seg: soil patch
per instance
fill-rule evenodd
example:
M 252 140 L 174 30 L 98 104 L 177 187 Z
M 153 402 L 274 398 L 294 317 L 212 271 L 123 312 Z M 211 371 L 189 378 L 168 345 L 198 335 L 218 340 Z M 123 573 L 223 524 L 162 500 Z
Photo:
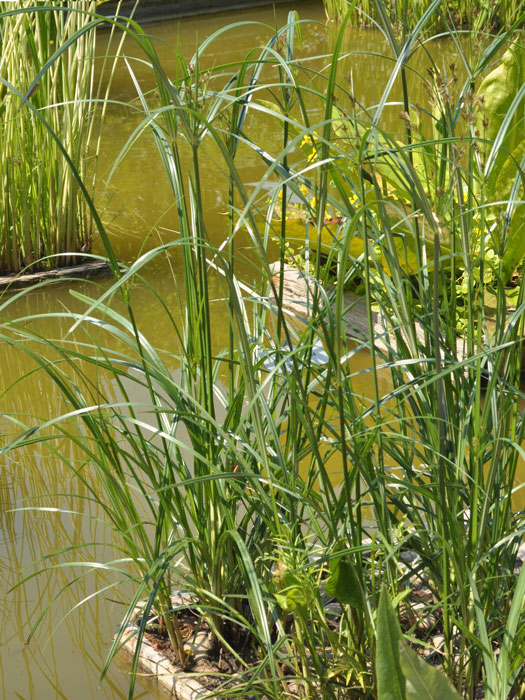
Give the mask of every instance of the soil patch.
M 210 691 L 218 689 L 228 680 L 232 680 L 234 676 L 242 671 L 242 665 L 233 654 L 219 645 L 211 643 L 205 653 L 189 653 L 189 661 L 184 671 L 179 665 L 166 631 L 159 627 L 149 628 L 145 635 L 145 642 L 169 662 L 174 668 L 176 673 L 190 673 L 195 675 L 203 686 Z M 199 632 L 209 638 L 209 629 L 204 624 Z M 188 641 L 190 645 L 194 633 L 189 634 Z

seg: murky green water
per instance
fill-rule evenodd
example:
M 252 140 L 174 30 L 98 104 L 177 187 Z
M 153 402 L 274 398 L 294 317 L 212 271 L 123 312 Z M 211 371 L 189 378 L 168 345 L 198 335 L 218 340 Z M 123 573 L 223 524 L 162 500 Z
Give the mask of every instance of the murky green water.
M 97 689 L 98 675 L 117 624 L 123 613 L 111 588 L 94 598 L 93 592 L 117 580 L 113 573 L 101 571 L 96 577 L 79 569 L 54 570 L 9 593 L 9 589 L 34 569 L 23 569 L 49 552 L 88 543 L 66 556 L 72 561 L 111 561 L 116 556 L 107 530 L 96 518 L 101 515 L 78 493 L 79 485 L 57 455 L 70 450 L 66 443 L 57 443 L 58 454 L 54 456 L 45 448 L 12 456 L 0 471 L 0 572 L 2 629 L 0 667 L 0 693 L 3 698 L 26 700 L 88 700 L 92 698 L 124 698 L 127 686 L 126 672 L 113 665 L 101 689 Z M 110 231 L 117 256 L 124 261 L 131 261 L 142 251 L 173 238 L 176 222 L 172 207 L 172 196 L 150 134 L 144 134 L 125 159 L 104 193 L 102 189 L 114 160 L 139 122 L 127 107 L 116 105 L 109 108 L 99 173 L 101 187 L 97 197 Z M 261 21 L 222 35 L 208 52 L 209 63 L 226 63 L 243 57 L 249 49 L 266 43 L 273 27 L 285 24 L 287 12 L 295 6 L 304 18 L 311 17 L 319 23 L 304 28 L 303 56 L 327 53 L 330 47 L 320 2 L 298 2 L 274 10 L 268 8 L 150 26 L 148 30 L 159 39 L 158 48 L 167 72 L 176 69 L 172 45 L 178 45 L 185 56 L 190 57 L 198 42 L 220 27 L 241 19 Z M 382 51 L 382 38 L 378 33 L 349 30 L 346 50 L 371 53 L 347 59 L 343 66 L 343 79 L 352 84 L 354 94 L 360 102 L 369 106 L 379 99 L 391 66 L 370 54 Z M 22 423 L 30 423 L 29 415 L 49 416 L 62 404 L 55 390 L 41 375 L 30 375 L 3 399 L 2 412 L 15 414 Z M 208 165 L 203 171 L 207 224 L 213 241 L 218 244 L 223 240 L 227 194 L 211 153 Z M 32 293 L 3 312 L 15 317 L 38 312 L 51 312 L 61 308 L 80 309 L 81 305 L 69 295 L 66 284 L 45 293 Z M 132 293 L 139 322 L 147 327 L 149 340 L 161 347 L 166 341 L 163 318 L 146 287 L 137 284 Z M 167 260 L 158 257 L 143 273 L 172 309 L 178 308 L 177 290 Z M 25 374 L 32 365 L 19 349 L 2 350 L 3 387 Z M 66 514 L 30 511 L 11 512 L 14 507 L 31 507 L 31 496 L 61 493 L 61 506 L 72 512 Z M 253 152 L 240 151 L 237 163 L 245 183 L 256 183 L 262 168 Z M 129 73 L 123 65 L 114 82 L 113 99 L 127 102 L 136 95 Z M 47 337 L 59 337 L 66 327 L 64 321 L 50 320 L 40 325 Z M 280 150 L 262 118 L 249 126 L 262 131 L 269 152 Z M 130 62 L 143 90 L 151 87 L 147 71 L 138 62 Z M 242 274 L 248 279 L 255 274 L 250 268 L 249 243 L 246 238 Z M 24 643 L 47 605 L 50 609 L 29 645 Z M 399 105 L 391 107 L 391 124 L 399 124 Z M 75 289 L 90 293 L 90 283 L 77 282 Z M 150 691 L 138 691 L 136 697 L 152 698 Z M 70 589 L 66 586 L 74 574 L 80 578 Z M 54 558 L 43 561 L 41 567 L 55 565 Z M 414 78 L 414 90 L 421 91 L 418 78 Z M 218 334 L 222 325 L 220 316 L 215 320 Z M 54 597 L 64 587 L 66 592 L 55 602 Z M 66 617 L 67 612 L 78 604 L 78 609 Z M 47 502 L 51 505 L 57 500 L 51 495 Z M 0 428 L 13 431 L 6 422 Z M 323 117 L 312 112 L 312 120 Z M 175 255 L 170 264 L 178 265 Z

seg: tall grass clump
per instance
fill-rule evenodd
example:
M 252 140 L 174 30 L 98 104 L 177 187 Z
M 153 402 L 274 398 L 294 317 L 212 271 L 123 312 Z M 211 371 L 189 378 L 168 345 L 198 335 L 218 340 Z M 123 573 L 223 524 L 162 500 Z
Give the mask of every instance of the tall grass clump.
M 99 3 L 94 0 L 79 0 L 69 6 L 56 0 L 45 3 L 35 3 L 28 0 L 2 2 L 0 16 L 1 147 L 0 162 L 1 193 L 0 210 L 0 272 L 17 272 L 29 265 L 44 267 L 71 263 L 74 258 L 63 254 L 89 253 L 94 232 L 93 220 L 78 182 L 80 178 L 90 193 L 93 188 L 100 119 L 95 103 L 99 91 L 95 77 L 96 31 L 93 16 Z M 59 254 L 63 256 L 42 261 L 43 257 Z M 58 138 L 69 159 L 57 144 Z
M 508 29 L 522 13 L 524 8 L 523 0 L 504 0 L 486 3 L 479 0 L 452 0 L 451 2 L 441 3 L 441 8 L 436 10 L 427 27 L 427 31 L 446 30 L 447 22 L 451 22 L 458 29 L 464 28 L 476 31 L 489 31 L 495 28 Z M 327 18 L 341 22 L 350 11 L 350 22 L 357 26 L 367 26 L 379 21 L 381 12 L 387 12 L 395 29 L 414 27 L 431 5 L 431 0 L 405 2 L 405 0 L 388 0 L 381 2 L 382 10 L 378 12 L 378 4 L 373 0 L 361 0 L 352 2 L 351 0 L 323 0 Z
M 166 75 L 150 38 L 135 24 L 126 29 L 152 68 L 157 92 L 145 94 L 128 63 L 144 116 L 121 152 L 122 159 L 145 130 L 151 130 L 174 195 L 177 238 L 116 272 L 110 288 L 92 296 L 71 292 L 84 311 L 55 313 L 71 325 L 69 336 L 52 340 L 39 336 L 31 316 L 2 323 L 3 340 L 25 351 L 60 389 L 67 408 L 20 431 L 4 450 L 30 446 L 39 438 L 90 492 L 120 548 L 119 560 L 92 562 L 115 571 L 115 582 L 132 581 L 137 587 L 107 661 L 119 650 L 136 603 L 147 601 L 134 635 L 140 643 L 151 619 L 164 626 L 183 668 L 192 666 L 181 637 L 180 616 L 188 606 L 240 663 L 237 678 L 223 680 L 223 696 L 281 698 L 414 697 L 425 651 L 448 678 L 447 697 L 518 698 L 523 680 L 525 571 L 516 558 L 525 527 L 514 486 L 524 429 L 520 384 L 525 292 L 521 273 L 523 204 L 522 106 L 521 43 L 509 32 L 489 39 L 479 59 L 471 59 L 450 29 L 467 74 L 432 63 L 430 72 L 419 74 L 420 37 L 439 2 L 432 3 L 403 45 L 377 2 L 392 71 L 378 104 L 360 106 L 338 75 L 345 25 L 341 27 L 325 70 L 296 60 L 301 24 L 292 12 L 288 24 L 238 64 L 201 69 L 212 35 L 188 64 L 180 57 L 178 76 Z M 207 229 L 201 175 L 211 156 L 220 167 L 230 197 L 224 242 L 214 245 Z M 157 258 L 172 253 L 182 261 L 176 282 L 180 309 L 162 299 L 141 273 Z M 164 347 L 153 346 L 147 324 L 135 315 L 133 280 L 145 284 L 164 315 Z M 306 282 L 306 321 L 288 312 L 282 265 L 299 245 L 303 252 L 293 260 Z M 349 344 L 346 317 L 356 311 L 348 287 L 366 299 L 366 332 Z M 247 188 L 236 164 L 241 148 L 257 155 L 263 167 L 259 184 Z M 259 142 L 258 118 L 272 121 L 282 140 L 276 153 Z M 425 81 L 429 100 L 419 108 L 410 100 L 408 72 Z M 400 116 L 398 134 L 385 130 L 385 113 L 393 107 Z M 81 456 L 73 463 L 58 446 L 72 441 Z M 171 605 L 171 593 L 183 589 L 192 601 Z M 217 328 L 212 321 L 222 306 L 226 328 Z M 357 389 L 362 374 L 368 377 L 368 392 Z M 400 76 L 401 99 L 390 94 Z M 415 662 L 404 640 L 420 653 Z M 385 693 L 392 672 L 394 695 Z

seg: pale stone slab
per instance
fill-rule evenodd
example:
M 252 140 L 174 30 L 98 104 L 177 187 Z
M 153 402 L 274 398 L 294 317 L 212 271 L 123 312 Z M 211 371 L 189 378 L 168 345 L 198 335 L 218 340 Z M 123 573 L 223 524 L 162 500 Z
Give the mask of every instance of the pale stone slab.
M 276 262 L 270 266 L 276 289 L 278 289 L 280 277 L 283 277 L 283 302 L 286 308 L 305 318 L 310 318 L 315 296 L 319 297 L 319 293 L 315 288 L 315 283 L 313 279 L 306 276 L 304 272 L 291 265 L 284 265 L 280 275 L 280 263 Z M 367 303 L 365 299 L 351 292 L 344 292 L 343 309 L 343 316 L 347 337 L 358 342 L 368 344 L 369 332 L 369 327 Z M 372 308 L 371 313 L 371 322 L 375 349 L 382 352 L 397 351 L 397 344 L 394 331 L 388 325 L 380 312 Z M 421 324 L 415 323 L 412 329 L 402 327 L 401 332 L 404 339 L 409 345 L 413 345 L 416 340 L 424 344 L 425 340 L 425 333 Z M 466 358 L 465 342 L 458 338 L 457 345 L 457 359 L 461 361 Z

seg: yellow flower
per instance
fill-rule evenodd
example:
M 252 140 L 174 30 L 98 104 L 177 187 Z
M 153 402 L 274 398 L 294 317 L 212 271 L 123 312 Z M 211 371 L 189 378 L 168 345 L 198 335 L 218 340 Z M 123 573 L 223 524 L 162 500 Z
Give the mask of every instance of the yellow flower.
M 315 145 L 315 141 L 318 140 L 314 137 L 317 136 L 317 132 L 313 130 L 313 135 L 309 134 L 306 134 L 303 138 L 300 145 L 302 147 Z
M 300 190 L 301 194 L 305 197 L 306 197 L 308 191 L 306 186 L 303 184 L 302 186 L 301 184 Z
M 317 152 L 314 150 L 308 155 L 307 162 L 310 163 L 314 162 L 317 158 Z
M 313 197 L 310 202 L 310 206 L 313 208 L 316 208 L 317 204 L 317 200 L 316 197 Z
M 282 200 L 283 194 L 283 189 L 281 188 L 278 194 L 278 198 L 281 198 Z

